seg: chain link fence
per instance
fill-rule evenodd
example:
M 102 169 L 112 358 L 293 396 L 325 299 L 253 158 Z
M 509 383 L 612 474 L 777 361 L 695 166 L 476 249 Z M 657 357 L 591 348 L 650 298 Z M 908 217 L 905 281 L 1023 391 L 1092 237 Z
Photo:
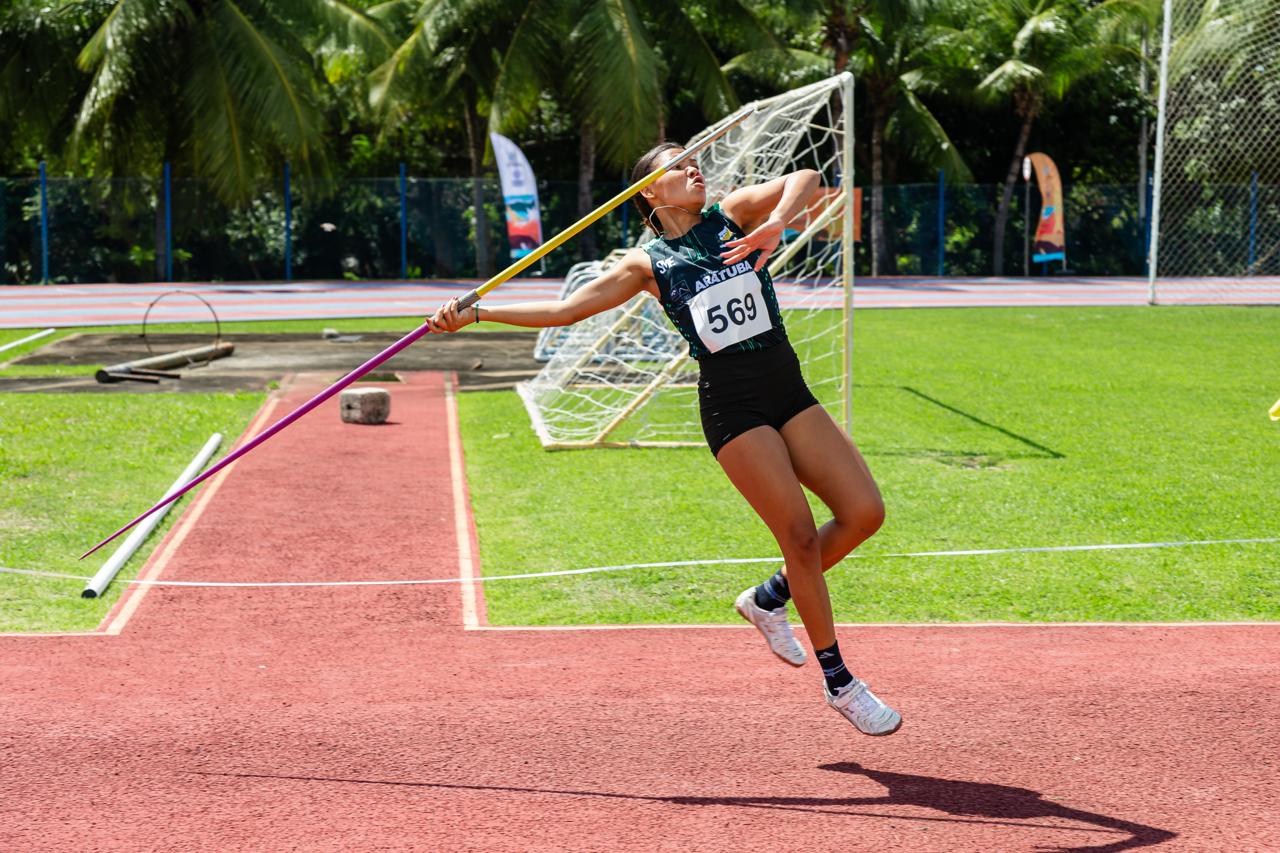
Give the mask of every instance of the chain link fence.
M 1198 285 L 1200 299 L 1228 298 L 1251 287 L 1251 277 L 1280 275 L 1280 101 L 1280 6 L 1273 0 L 1165 0 L 1160 67 L 1165 84 L 1158 156 L 1161 175 L 1158 203 L 1157 268 L 1152 278 L 1152 301 L 1185 298 L 1190 289 L 1182 280 L 1192 277 L 1210 279 Z
M 16 284 L 50 282 L 226 281 L 451 279 L 480 277 L 472 180 L 407 178 L 402 188 L 399 178 L 353 179 L 329 183 L 293 183 L 287 211 L 283 183 L 239 208 L 227 208 L 200 181 L 172 180 L 166 217 L 163 180 L 48 178 L 44 185 L 44 217 L 39 178 L 0 179 L 0 284 Z M 990 276 L 999 185 L 946 185 L 939 183 L 886 186 L 886 227 L 892 265 L 885 274 L 908 276 Z M 1138 217 L 1138 186 L 1079 184 L 1065 186 L 1068 273 L 1089 276 L 1144 276 L 1147 224 Z M 1039 193 L 1018 188 L 1007 227 L 1005 268 L 1010 275 L 1061 274 L 1059 263 L 1047 269 L 1026 262 L 1026 237 L 1039 210 Z M 489 245 L 489 270 L 500 270 L 510 263 L 500 188 L 496 179 L 479 182 Z M 576 182 L 541 182 L 540 191 L 544 235 L 552 236 L 578 219 Z M 624 205 L 588 230 L 598 258 L 614 248 L 633 245 L 641 226 L 633 210 Z M 585 256 L 583 236 L 544 259 L 542 274 L 559 278 Z M 1223 196 L 1218 215 L 1235 217 L 1239 234 L 1250 211 L 1248 186 Z M 857 275 L 870 275 L 869 192 L 864 192 L 863 233 L 857 251 Z M 1280 187 L 1259 187 L 1259 213 L 1280 196 Z M 621 185 L 595 185 L 592 200 L 599 204 L 617 192 Z

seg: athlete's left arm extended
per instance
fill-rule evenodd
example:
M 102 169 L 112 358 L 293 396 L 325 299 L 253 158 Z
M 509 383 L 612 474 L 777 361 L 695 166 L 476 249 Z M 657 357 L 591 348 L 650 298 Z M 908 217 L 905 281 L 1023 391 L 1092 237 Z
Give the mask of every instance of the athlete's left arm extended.
M 759 249 L 761 253 L 755 265 L 756 270 L 761 269 L 778 244 L 786 226 L 800 215 L 820 182 L 820 175 L 817 171 L 805 169 L 759 184 L 735 190 L 722 201 L 721 208 L 727 217 L 740 225 L 747 232 L 745 237 L 723 243 L 726 249 L 722 255 L 725 265 L 736 263 Z

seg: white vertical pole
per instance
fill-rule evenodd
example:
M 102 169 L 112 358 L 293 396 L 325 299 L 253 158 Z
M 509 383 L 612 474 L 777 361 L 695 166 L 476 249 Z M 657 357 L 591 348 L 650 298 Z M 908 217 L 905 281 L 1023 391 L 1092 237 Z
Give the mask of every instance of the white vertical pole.
M 854 182 L 854 80 L 852 74 L 847 71 L 842 74 L 841 88 L 844 132 L 841 171 L 841 178 L 844 190 L 844 202 L 841 259 L 842 267 L 844 352 L 843 363 L 843 417 L 845 430 L 852 435 L 853 349 L 854 226 L 855 199 Z
M 1160 226 L 1162 202 L 1162 190 L 1168 90 L 1168 69 L 1170 60 L 1172 19 L 1173 15 L 1172 0 L 1164 0 L 1163 9 L 1163 26 L 1158 105 L 1158 110 L 1151 228 L 1152 232 L 1148 263 L 1148 299 L 1150 304 L 1157 304 L 1156 283 L 1158 273 L 1158 258 L 1161 235 Z
M 126 539 L 86 585 L 81 594 L 85 598 L 95 598 L 100 596 L 115 577 L 121 568 L 138 549 L 153 530 L 157 527 L 174 504 L 170 503 L 162 510 L 153 514 L 135 528 Z M 166 498 L 190 482 L 203 469 L 224 438 L 220 433 L 214 433 L 165 494 Z

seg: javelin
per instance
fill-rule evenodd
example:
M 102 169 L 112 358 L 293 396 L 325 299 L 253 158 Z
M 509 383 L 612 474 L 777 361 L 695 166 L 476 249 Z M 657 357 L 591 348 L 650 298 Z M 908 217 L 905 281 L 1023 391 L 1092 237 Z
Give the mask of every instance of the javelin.
M 337 393 L 430 332 L 430 325 L 427 321 L 318 394 L 244 445 L 229 454 L 212 467 L 94 546 L 81 556 L 81 560 L 98 550 L 147 517 L 170 503 L 270 438 Z M 570 239 L 637 193 L 652 184 L 680 162 L 695 155 L 701 149 L 756 112 L 755 106 L 748 106 L 726 121 L 722 127 L 669 161 L 664 165 L 619 193 L 546 243 L 467 294 L 459 302 L 459 309 L 464 309 L 478 302 L 483 296 L 519 273 Z

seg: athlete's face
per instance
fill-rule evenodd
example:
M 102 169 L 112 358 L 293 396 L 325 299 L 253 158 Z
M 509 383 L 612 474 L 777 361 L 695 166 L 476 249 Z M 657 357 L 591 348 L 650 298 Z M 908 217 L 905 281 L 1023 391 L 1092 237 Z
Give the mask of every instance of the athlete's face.
M 696 208 L 699 212 L 705 204 L 706 196 L 705 183 L 695 158 L 690 158 L 683 161 L 652 184 L 644 191 L 655 208 L 659 205 L 673 205 L 684 208 Z M 682 154 L 684 149 L 671 149 L 661 153 L 655 162 L 655 171 Z

